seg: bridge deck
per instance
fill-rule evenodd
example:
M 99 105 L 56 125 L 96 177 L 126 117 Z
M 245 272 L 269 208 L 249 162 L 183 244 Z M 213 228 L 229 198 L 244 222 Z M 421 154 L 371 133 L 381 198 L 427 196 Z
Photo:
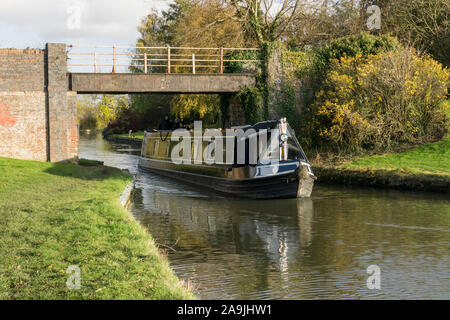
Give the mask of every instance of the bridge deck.
M 254 74 L 143 74 L 129 73 L 125 74 L 97 73 L 68 73 L 68 90 L 80 93 L 151 93 L 228 93 L 236 93 L 246 86 L 251 87 L 255 85 L 256 80 Z

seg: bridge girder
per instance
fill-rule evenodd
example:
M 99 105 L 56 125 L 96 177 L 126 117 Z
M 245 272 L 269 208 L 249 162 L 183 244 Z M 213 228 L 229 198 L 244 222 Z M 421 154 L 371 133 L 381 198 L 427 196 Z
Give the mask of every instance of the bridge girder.
M 152 74 L 120 73 L 116 74 L 108 73 L 68 73 L 68 90 L 80 93 L 112 93 L 116 94 L 139 93 L 238 93 L 242 88 L 255 86 L 256 80 L 254 75 L 250 74 Z

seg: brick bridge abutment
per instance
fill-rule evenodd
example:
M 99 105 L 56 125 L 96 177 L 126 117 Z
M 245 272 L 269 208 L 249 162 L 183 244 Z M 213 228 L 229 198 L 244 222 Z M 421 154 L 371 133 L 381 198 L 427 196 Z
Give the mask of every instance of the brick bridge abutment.
M 62 44 L 47 44 L 45 50 L 29 49 L 0 49 L 0 156 L 19 159 L 56 162 L 65 161 L 76 161 L 78 153 L 78 138 L 76 100 L 76 92 L 67 91 L 67 78 L 66 46 Z

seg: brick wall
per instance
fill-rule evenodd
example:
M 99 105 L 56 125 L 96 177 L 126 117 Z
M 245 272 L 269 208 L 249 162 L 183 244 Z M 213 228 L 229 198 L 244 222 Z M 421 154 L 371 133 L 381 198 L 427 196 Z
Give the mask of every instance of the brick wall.
M 0 157 L 5 157 L 43 161 L 49 160 L 55 162 L 77 159 L 78 149 L 78 136 L 76 102 L 76 92 L 67 92 L 67 70 L 65 44 L 47 44 L 46 50 L 34 50 L 0 49 Z
M 220 97 L 222 106 L 225 107 L 226 110 L 223 115 L 224 117 L 223 122 L 224 128 L 229 128 L 233 126 L 238 126 L 245 125 L 245 117 L 242 106 L 238 98 L 235 94 L 229 93 L 221 94 Z
M 242 106 L 239 100 L 236 96 L 232 96 L 229 98 L 228 111 L 229 126 L 239 126 L 244 125 L 246 124 L 245 117 L 242 107 Z
M 67 81 L 67 72 L 66 49 L 65 44 L 47 44 L 46 48 L 47 54 L 48 85 L 47 89 L 48 95 L 47 109 L 49 122 L 48 126 L 49 152 L 50 161 L 56 162 L 75 159 L 77 154 L 78 142 L 77 114 L 76 103 L 76 93 L 67 91 L 68 86 Z
M 76 97 L 76 92 L 57 91 L 51 90 L 48 94 L 49 140 L 49 157 L 51 162 L 58 162 L 68 160 L 76 160 L 78 152 L 78 131 L 77 120 Z
M 46 142 L 46 122 L 45 103 L 46 97 L 45 92 L 31 91 L 27 92 L 0 92 L 0 156 L 5 157 L 29 160 L 47 161 Z
M 30 50 L 8 49 L 0 49 L 0 92 L 6 92 L 10 91 L 14 92 L 29 91 L 45 91 L 45 50 Z

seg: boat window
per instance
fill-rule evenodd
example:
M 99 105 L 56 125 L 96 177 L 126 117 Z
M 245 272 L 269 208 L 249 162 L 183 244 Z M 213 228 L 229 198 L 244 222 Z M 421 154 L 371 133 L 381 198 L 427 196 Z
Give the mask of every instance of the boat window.
M 298 160 L 300 157 L 301 159 L 301 154 L 297 146 L 292 138 L 293 137 L 289 137 L 287 141 L 288 147 L 288 160 Z
M 171 151 L 174 146 L 170 139 L 163 140 L 162 141 L 158 133 L 158 135 L 150 136 L 146 142 L 146 146 L 145 155 L 149 157 L 155 157 L 159 158 L 166 159 L 170 158 Z
M 238 167 L 240 166 L 253 165 L 258 164 L 258 138 L 256 133 L 251 133 L 247 131 L 243 137 L 238 135 L 234 137 L 234 156 L 233 154 L 234 159 L 233 164 Z M 240 152 L 244 152 L 243 156 Z M 239 161 L 244 162 L 239 164 Z M 243 147 L 240 146 L 243 144 Z
M 288 123 L 288 141 L 287 139 L 288 147 L 288 160 L 302 160 L 307 161 L 306 157 L 297 139 L 293 130 Z
M 273 160 L 278 161 L 279 159 L 279 139 L 274 139 L 276 140 L 272 141 L 272 136 L 273 132 L 269 130 L 266 134 L 260 133 L 259 137 L 258 148 L 258 163 L 267 163 L 272 161 Z M 272 145 L 272 143 L 276 143 L 276 145 Z M 277 131 L 278 133 L 279 135 L 279 131 Z
M 179 141 L 170 141 L 169 144 L 170 144 L 168 156 L 169 154 L 171 158 L 172 156 L 172 154 L 173 150 L 178 143 L 183 143 Z M 180 158 L 183 158 L 184 154 L 184 148 L 181 148 L 181 150 L 179 150 L 178 154 Z

